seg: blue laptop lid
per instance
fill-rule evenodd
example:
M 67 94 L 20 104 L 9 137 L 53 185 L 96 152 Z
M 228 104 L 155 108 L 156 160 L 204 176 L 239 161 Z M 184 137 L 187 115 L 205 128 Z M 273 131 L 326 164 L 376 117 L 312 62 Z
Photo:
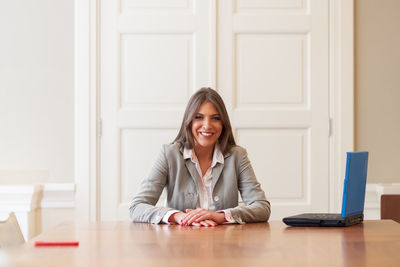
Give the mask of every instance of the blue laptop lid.
M 355 215 L 362 214 L 364 209 L 364 205 L 365 197 L 367 174 L 368 160 L 368 152 L 363 151 L 361 152 L 347 152 L 346 172 L 345 176 L 343 197 L 342 204 L 342 211 L 341 216 L 344 218 Z

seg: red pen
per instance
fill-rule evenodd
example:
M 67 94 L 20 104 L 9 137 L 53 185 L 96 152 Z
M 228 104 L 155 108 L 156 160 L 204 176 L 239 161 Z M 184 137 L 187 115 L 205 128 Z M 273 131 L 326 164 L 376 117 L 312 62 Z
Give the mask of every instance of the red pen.
M 79 246 L 79 241 L 35 241 L 34 244 L 35 247 L 44 246 Z

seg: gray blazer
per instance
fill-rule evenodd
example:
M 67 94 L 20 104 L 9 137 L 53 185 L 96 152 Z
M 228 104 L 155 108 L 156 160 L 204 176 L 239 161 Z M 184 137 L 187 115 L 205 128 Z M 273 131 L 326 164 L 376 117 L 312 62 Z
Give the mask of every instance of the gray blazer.
M 130 217 L 133 222 L 148 222 L 156 224 L 161 223 L 164 216 L 168 211 L 174 209 L 183 211 L 186 209 L 195 209 L 198 199 L 198 187 L 202 182 L 201 178 L 197 171 L 194 163 L 189 159 L 183 159 L 183 146 L 177 143 L 163 145 L 156 161 L 147 178 L 142 181 L 137 194 L 132 200 L 129 209 Z M 245 149 L 236 145 L 224 157 L 224 164 L 217 163 L 212 172 L 212 196 L 216 210 L 230 210 L 233 218 L 236 222 L 242 224 L 248 222 L 259 222 L 268 221 L 270 214 L 270 204 L 267 200 L 264 192 L 261 188 L 256 178 Z M 167 196 L 167 207 L 157 207 L 155 206 L 164 188 L 166 188 Z M 247 206 L 238 206 L 238 192 L 240 192 L 242 199 Z

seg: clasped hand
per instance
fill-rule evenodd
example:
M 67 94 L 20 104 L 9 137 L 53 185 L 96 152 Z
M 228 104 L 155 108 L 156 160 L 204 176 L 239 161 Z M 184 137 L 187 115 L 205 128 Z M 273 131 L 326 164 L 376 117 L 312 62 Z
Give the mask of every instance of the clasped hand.
M 222 211 L 221 213 L 205 210 L 207 209 L 199 209 L 192 210 L 194 209 L 186 209 L 185 212 L 179 212 L 172 214 L 169 220 L 170 222 L 174 222 L 179 224 L 182 226 L 187 226 L 191 225 L 196 226 L 206 226 L 204 227 L 212 226 L 216 226 L 225 222 L 225 215 Z

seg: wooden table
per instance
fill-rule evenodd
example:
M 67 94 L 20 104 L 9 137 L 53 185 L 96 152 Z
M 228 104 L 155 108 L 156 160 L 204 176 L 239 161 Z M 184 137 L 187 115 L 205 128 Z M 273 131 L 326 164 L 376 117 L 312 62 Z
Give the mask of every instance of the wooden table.
M 70 222 L 62 224 L 50 231 L 40 235 L 34 240 L 79 240 L 79 247 L 49 247 L 35 248 L 32 241 L 18 248 L 8 251 L 2 251 L 0 255 L 1 266 L 132 266 L 182 266 L 191 267 L 202 266 L 206 267 L 215 266 L 332 266 L 400 266 L 400 224 L 390 220 L 366 221 L 362 224 L 345 228 L 286 227 L 282 222 L 275 222 L 240 225 L 222 225 L 214 228 L 186 227 L 175 225 L 157 225 L 123 222 L 104 222 L 80 224 Z

